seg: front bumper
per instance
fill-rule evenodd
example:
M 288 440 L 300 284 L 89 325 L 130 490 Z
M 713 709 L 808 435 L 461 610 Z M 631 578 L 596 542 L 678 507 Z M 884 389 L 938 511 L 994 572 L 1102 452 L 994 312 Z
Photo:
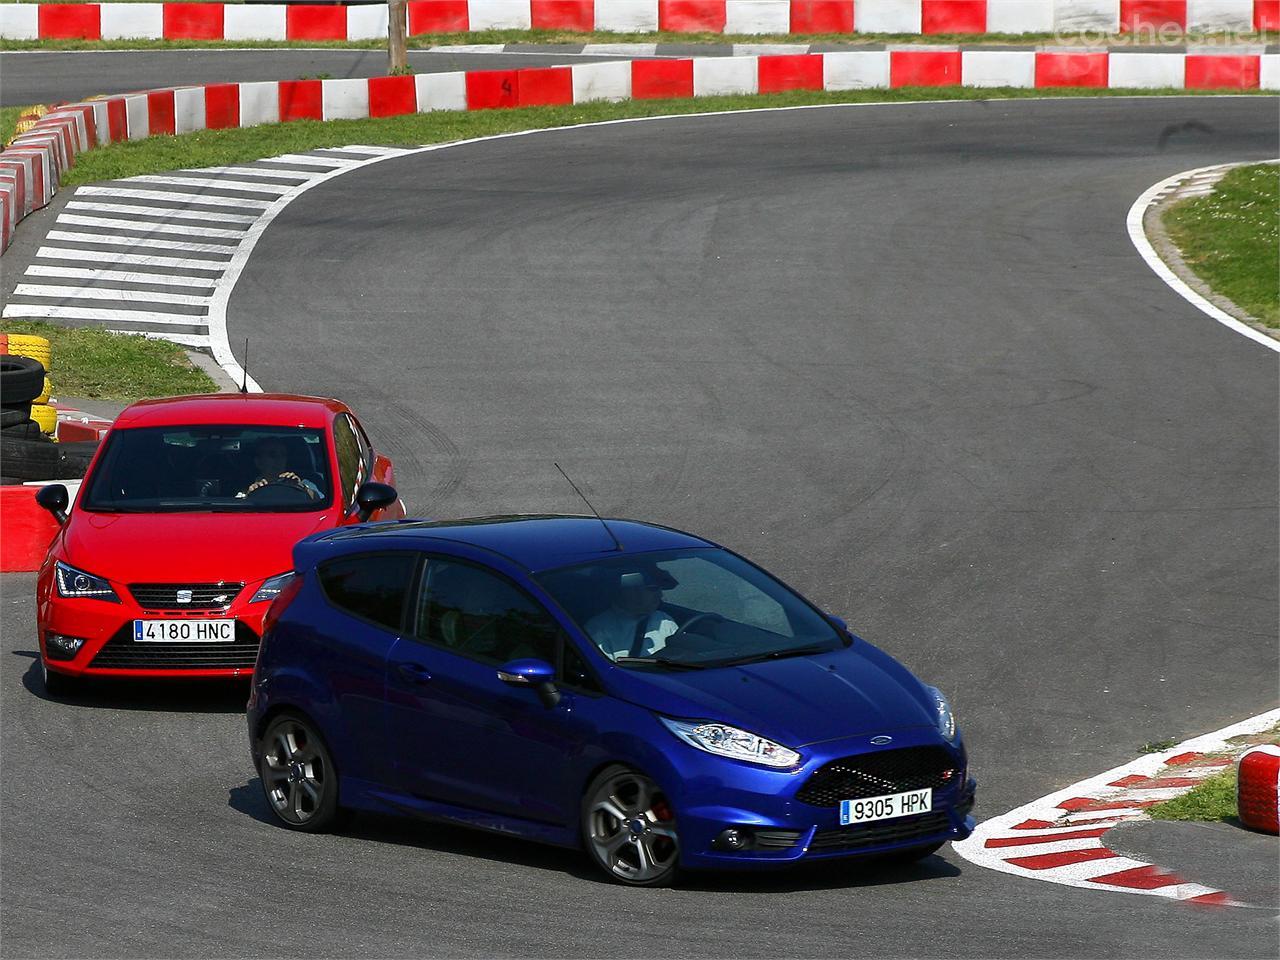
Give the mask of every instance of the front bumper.
M 966 838 L 976 826 L 970 814 L 974 804 L 977 782 L 968 776 L 964 746 L 945 743 L 934 731 L 923 729 L 896 733 L 892 751 L 921 747 L 945 750 L 951 761 L 952 774 L 943 785 L 933 787 L 931 812 L 853 825 L 840 825 L 839 804 L 819 806 L 797 798 L 814 773 L 832 761 L 884 752 L 868 745 L 865 737 L 849 738 L 806 747 L 804 764 L 796 771 L 778 771 L 698 753 L 677 755 L 677 763 L 682 769 L 661 780 L 676 786 L 670 793 L 681 840 L 681 866 L 693 869 L 732 869 L 781 866 L 798 862 L 891 853 Z M 730 827 L 749 839 L 743 849 L 727 850 L 717 840 Z
M 42 574 L 38 587 L 38 635 L 42 660 L 48 670 L 77 677 L 246 678 L 252 674 L 260 641 L 262 621 L 270 602 L 248 603 L 258 584 L 248 583 L 227 608 L 190 610 L 146 609 L 136 602 L 125 584 L 111 583 L 121 602 L 59 597 L 50 575 Z M 133 622 L 138 619 L 167 619 L 189 621 L 230 618 L 236 620 L 235 639 L 233 643 L 154 643 L 133 641 Z M 65 659 L 47 643 L 51 632 L 85 641 L 72 658 Z

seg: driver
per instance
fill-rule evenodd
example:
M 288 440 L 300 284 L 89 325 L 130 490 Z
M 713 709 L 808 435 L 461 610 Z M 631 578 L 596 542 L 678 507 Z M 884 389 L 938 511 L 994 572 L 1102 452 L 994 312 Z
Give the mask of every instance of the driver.
M 257 441 L 253 449 L 253 461 L 256 478 L 242 491 L 236 494 L 236 498 L 245 498 L 257 490 L 270 484 L 283 483 L 292 485 L 305 492 L 309 499 L 319 499 L 322 495 L 316 484 L 299 476 L 296 472 L 288 470 L 288 451 L 282 439 L 269 437 Z
M 666 647 L 666 639 L 678 631 L 677 622 L 660 608 L 663 597 L 662 591 L 679 585 L 674 577 L 652 565 L 637 571 L 625 572 L 620 575 L 611 606 L 587 622 L 586 629 L 600 649 L 610 658 L 650 656 Z

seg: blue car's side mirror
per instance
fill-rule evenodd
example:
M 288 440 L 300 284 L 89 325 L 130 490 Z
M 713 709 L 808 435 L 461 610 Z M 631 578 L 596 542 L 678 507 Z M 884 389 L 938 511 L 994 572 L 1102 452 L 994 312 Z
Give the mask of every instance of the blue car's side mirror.
M 827 618 L 831 624 L 843 633 L 849 633 L 849 628 L 847 622 L 840 617 L 831 614 L 827 614 Z
M 549 708 L 556 706 L 562 697 L 555 685 L 555 668 L 545 661 L 534 658 L 512 660 L 498 669 L 497 676 L 499 680 L 512 685 L 527 685 L 534 688 L 543 704 Z

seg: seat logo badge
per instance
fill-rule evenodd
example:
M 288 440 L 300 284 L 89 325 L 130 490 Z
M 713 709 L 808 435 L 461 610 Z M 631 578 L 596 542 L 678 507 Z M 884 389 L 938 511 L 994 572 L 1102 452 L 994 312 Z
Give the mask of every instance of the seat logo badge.
M 869 742 L 873 745 L 884 745 L 892 742 L 893 738 L 890 736 L 884 735 L 880 735 L 871 738 Z
M 176 593 L 176 602 L 185 604 L 193 602 L 193 591 L 189 589 L 179 589 Z

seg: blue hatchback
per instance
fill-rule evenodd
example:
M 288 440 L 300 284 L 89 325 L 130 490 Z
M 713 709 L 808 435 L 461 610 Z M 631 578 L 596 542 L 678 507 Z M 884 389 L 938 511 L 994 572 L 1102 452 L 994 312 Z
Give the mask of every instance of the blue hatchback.
M 368 524 L 310 536 L 294 548 L 295 575 L 268 612 L 247 714 L 252 752 L 269 805 L 282 824 L 300 830 L 326 829 L 343 808 L 420 815 L 585 850 L 612 879 L 635 886 L 668 884 L 679 868 L 753 868 L 867 854 L 915 859 L 971 832 L 974 791 L 961 738 L 946 697 L 765 571 L 725 548 L 689 534 L 641 522 L 542 516 Z

